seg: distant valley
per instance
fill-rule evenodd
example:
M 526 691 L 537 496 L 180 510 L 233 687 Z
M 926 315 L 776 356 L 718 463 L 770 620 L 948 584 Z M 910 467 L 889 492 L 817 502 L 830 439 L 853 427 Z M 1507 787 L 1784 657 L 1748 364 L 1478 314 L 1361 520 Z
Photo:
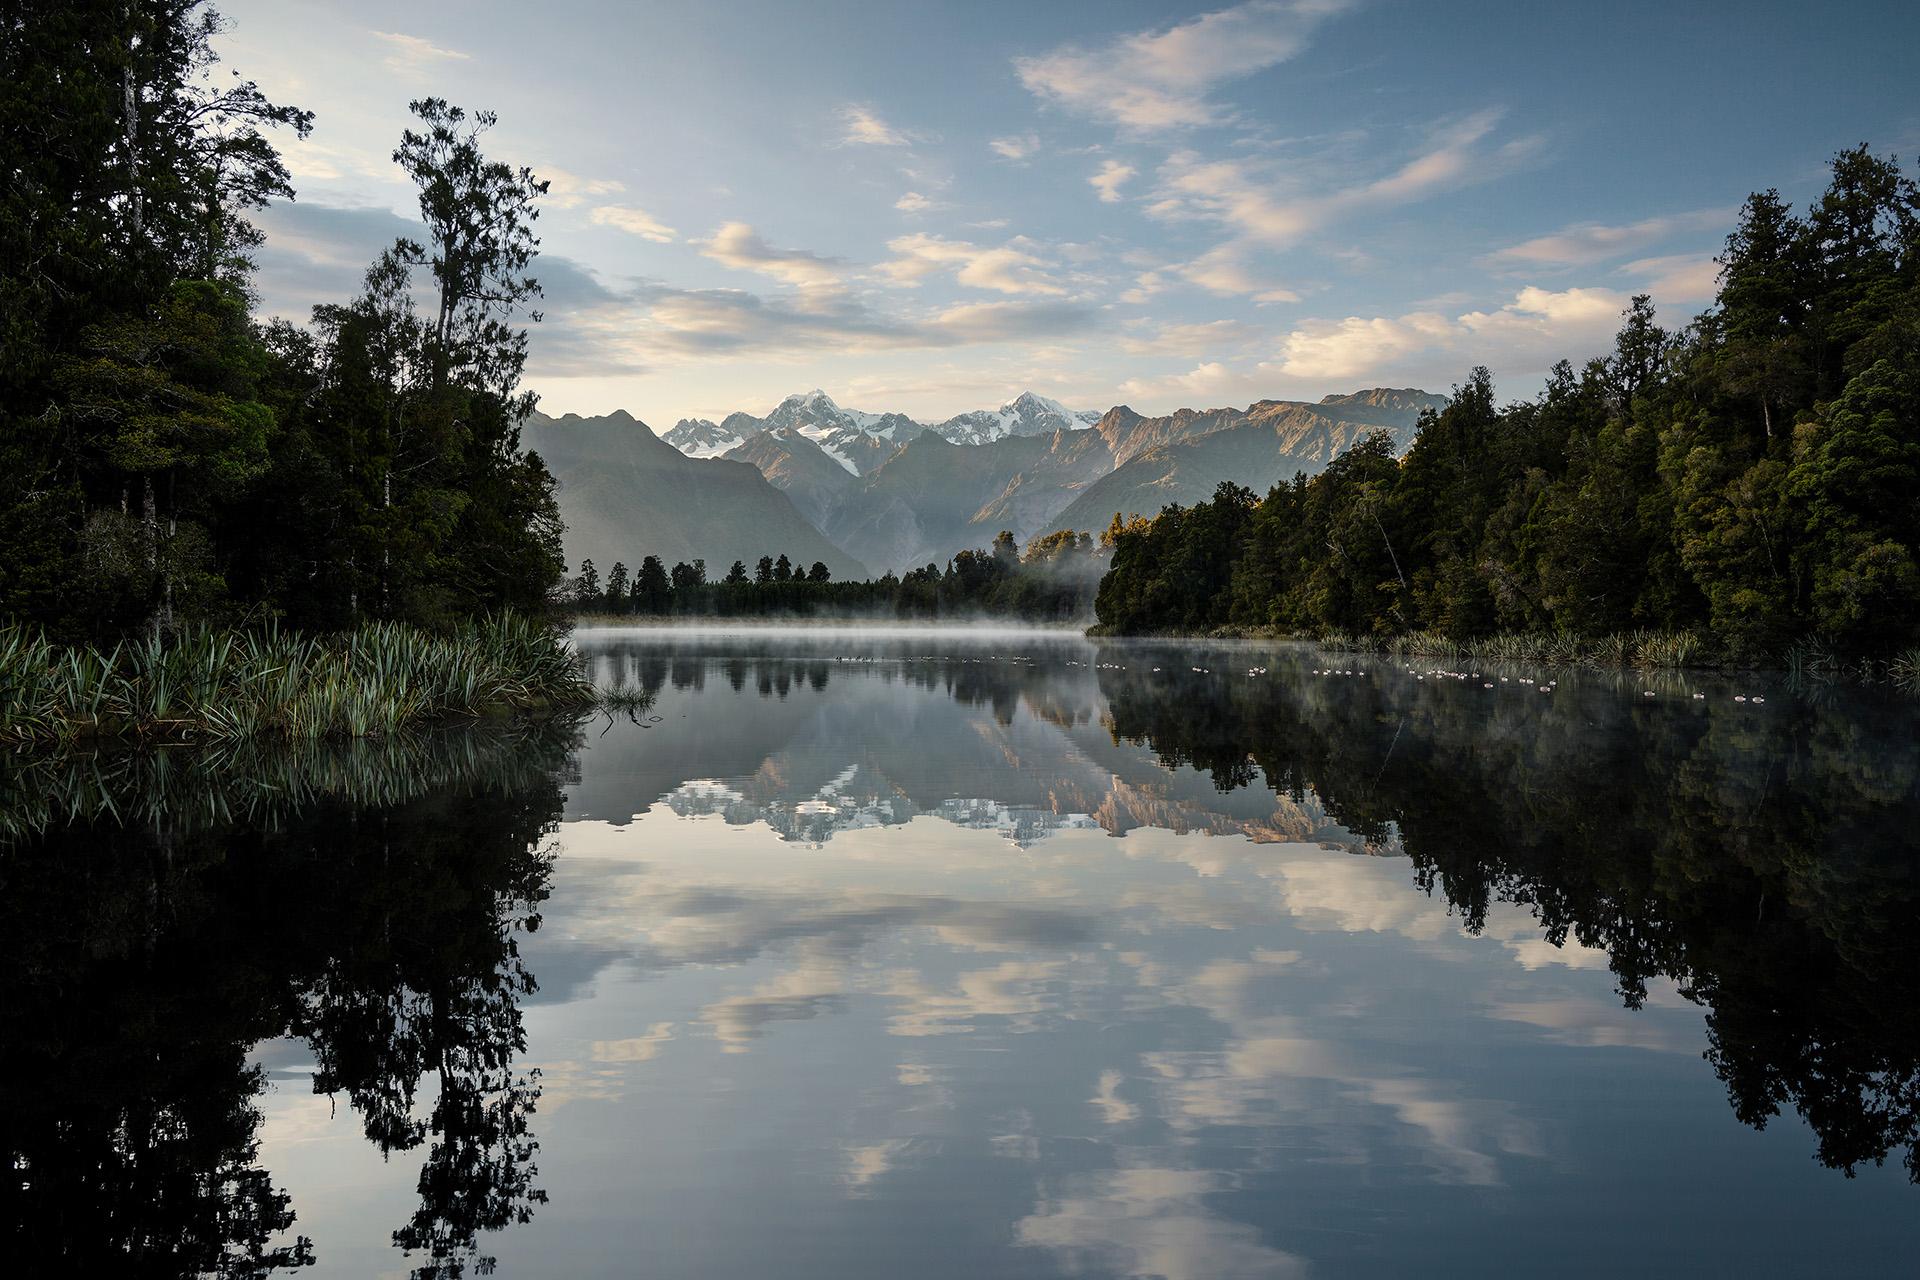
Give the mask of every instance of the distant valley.
M 1151 418 L 1119 405 L 1107 411 L 1075 410 L 1030 391 L 1002 406 L 924 424 L 901 414 L 844 409 L 821 390 L 788 397 L 763 417 L 736 411 L 720 421 L 685 418 L 660 435 L 624 411 L 597 418 L 532 416 L 524 434 L 559 479 L 569 564 L 591 557 L 601 567 L 655 553 L 668 562 L 703 558 L 717 577 L 737 558 L 751 564 L 762 554 L 825 562 L 839 579 L 941 563 L 962 548 L 988 545 L 999 530 L 1012 530 L 1019 542 L 1061 527 L 1098 533 L 1118 513 L 1151 515 L 1167 504 L 1203 500 L 1225 479 L 1261 492 L 1299 472 L 1314 474 L 1372 430 L 1386 430 L 1404 450 L 1423 411 L 1444 406 L 1446 398 L 1418 390 L 1381 388 L 1325 397 L 1320 402 L 1262 401 L 1243 409 L 1188 410 Z

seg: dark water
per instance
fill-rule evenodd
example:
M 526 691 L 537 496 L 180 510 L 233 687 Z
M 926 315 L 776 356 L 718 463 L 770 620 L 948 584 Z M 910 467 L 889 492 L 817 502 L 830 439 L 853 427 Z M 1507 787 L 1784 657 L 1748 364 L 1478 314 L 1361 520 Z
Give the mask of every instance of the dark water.
M 1 1121 L 12 1174 L 0 1196 L 11 1275 L 253 1274 L 312 1256 L 315 1275 L 892 1276 L 1910 1275 L 1919 1246 L 1920 756 L 1914 703 L 1834 691 L 1571 674 L 1511 669 L 1462 680 L 1379 659 L 1329 661 L 1311 650 L 1089 645 L 1056 638 L 584 634 L 599 679 L 657 693 L 637 719 L 510 727 L 337 751 L 60 764 L 0 772 Z

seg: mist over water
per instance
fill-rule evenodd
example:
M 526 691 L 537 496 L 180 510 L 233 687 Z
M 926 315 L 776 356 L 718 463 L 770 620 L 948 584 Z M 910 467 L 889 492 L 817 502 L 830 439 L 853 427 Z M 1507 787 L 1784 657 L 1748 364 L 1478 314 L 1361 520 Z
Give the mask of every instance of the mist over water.
M 21 845 L 5 865 L 10 973 L 4 1083 L 37 1184 L 10 1224 L 56 1222 L 89 1241 L 140 1203 L 143 1247 L 244 1233 L 266 1252 L 309 1236 L 318 1275 L 473 1274 L 490 1257 L 503 1275 L 1214 1276 L 1533 1274 L 1853 1274 L 1897 1274 L 1920 1239 L 1911 1181 L 1920 1072 L 1913 831 L 1920 828 L 1920 757 L 1903 708 L 1852 693 L 1626 673 L 1466 671 L 1258 644 L 1095 643 L 1057 630 L 727 626 L 578 632 L 596 682 L 652 694 L 646 707 L 461 755 L 435 748 L 431 786 L 380 791 L 376 761 L 354 758 L 350 789 L 220 824 L 199 779 L 167 794 L 203 796 L 177 834 L 157 805 L 131 828 L 101 816 Z M 186 1168 L 221 1171 L 192 1202 L 153 1193 Z M 161 1119 L 185 1139 L 159 1148 L 123 1141 Z M 140 1006 L 196 1012 L 158 1021 L 125 1013 Z M 112 909 L 63 912 L 84 893 Z

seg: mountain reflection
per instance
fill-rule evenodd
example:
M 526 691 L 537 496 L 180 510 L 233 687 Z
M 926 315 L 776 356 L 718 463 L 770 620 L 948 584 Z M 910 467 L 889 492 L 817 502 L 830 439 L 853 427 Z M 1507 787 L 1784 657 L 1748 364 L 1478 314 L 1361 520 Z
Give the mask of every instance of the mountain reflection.
M 486 1263 L 479 1235 L 525 1219 L 539 1202 L 529 1121 L 540 1087 L 514 1065 L 525 1044 L 519 1003 L 536 985 L 519 959 L 518 936 L 538 927 L 552 867 L 543 839 L 558 815 L 569 733 L 465 735 L 309 753 L 252 775 L 195 763 L 50 761 L 37 776 L 60 796 L 114 799 L 101 777 L 145 787 L 124 824 L 97 802 L 88 821 L 54 824 L 0 856 L 0 935 L 9 987 L 0 1020 L 0 1096 L 10 1177 L 0 1207 L 16 1275 L 254 1275 L 313 1260 L 309 1242 L 287 1236 L 297 1209 L 257 1162 L 263 1073 L 247 1059 L 256 1042 L 285 1035 L 303 1040 L 315 1059 L 314 1089 L 346 1098 L 382 1153 L 423 1151 L 418 1208 L 392 1235 L 423 1276 L 450 1277 Z
M 1145 826 L 1406 856 L 1409 886 L 1439 896 L 1472 932 L 1484 928 L 1491 903 L 1513 903 L 1532 915 L 1545 946 L 1574 942 L 1605 954 L 1625 1009 L 1639 1009 L 1652 979 L 1667 978 L 1708 1013 L 1708 1054 L 1737 1116 L 1758 1128 L 1789 1106 L 1813 1127 L 1822 1163 L 1847 1171 L 1897 1155 L 1920 1181 L 1920 904 L 1913 832 L 1920 831 L 1920 740 L 1911 731 L 1912 707 L 1860 697 L 1737 703 L 1726 686 L 1669 675 L 1570 673 L 1543 699 L 1536 674 L 1514 667 L 1495 689 L 1387 660 L 1341 660 L 1349 675 L 1321 674 L 1312 650 L 1231 646 L 1080 645 L 1057 640 L 898 640 L 841 654 L 832 640 L 734 638 L 724 642 L 651 638 L 596 646 L 600 678 L 698 694 L 716 679 L 742 699 L 694 698 L 701 743 L 664 750 L 634 735 L 608 743 L 573 798 L 574 814 L 623 822 L 656 798 L 680 814 L 768 825 L 787 839 L 818 843 L 845 831 L 930 817 L 995 830 L 1025 848 L 1060 829 L 1094 824 L 1116 835 Z
M 1716 683 L 1567 672 L 1556 686 L 1453 679 L 1368 660 L 1322 675 L 1317 652 L 1213 645 L 1093 645 L 1067 638 L 845 640 L 604 636 L 585 642 L 598 681 L 658 695 L 646 716 L 283 753 L 76 757 L 0 768 L 0 1096 L 11 1177 L 0 1197 L 10 1256 L 23 1274 L 258 1275 L 315 1259 L 272 1163 L 260 1045 L 288 1038 L 310 1056 L 313 1090 L 346 1103 L 370 1147 L 419 1163 L 413 1194 L 381 1229 L 420 1277 L 488 1271 L 496 1245 L 544 1231 L 540 1250 L 590 1218 L 545 1214 L 533 1120 L 545 1080 L 544 1126 L 569 1103 L 602 1108 L 570 1134 L 623 1125 L 646 1143 L 694 1093 L 644 1092 L 630 1073 L 706 1046 L 728 1065 L 776 1055 L 812 1021 L 906 1045 L 860 1096 L 912 1098 L 846 1144 L 837 1186 L 855 1203 L 978 1137 L 978 1183 L 1040 1188 L 987 1225 L 999 1262 L 1130 1274 L 1267 1275 L 1305 1271 L 1318 1236 L 1279 1217 L 1349 1214 L 1341 1230 L 1362 1238 L 1381 1198 L 1335 1187 L 1512 1189 L 1511 1165 L 1553 1147 L 1511 1082 L 1546 1059 L 1515 1058 L 1508 1077 L 1475 1075 L 1506 1054 L 1596 1044 L 1697 1052 L 1700 1023 L 1654 1019 L 1686 998 L 1705 1012 L 1707 1056 L 1741 1122 L 1803 1116 L 1823 1164 L 1850 1172 L 1893 1156 L 1920 1180 L 1920 943 L 1914 936 L 1920 757 L 1908 707 L 1849 697 L 1740 703 Z M 1392 966 L 1440 961 L 1463 927 L 1501 955 L 1482 991 L 1424 1023 Z M 776 1088 L 725 1087 L 719 1121 L 742 1150 L 814 1089 L 805 1056 L 772 1064 Z M 625 1000 L 595 1007 L 573 1042 L 528 1044 L 525 1007 L 594 1003 L 594 980 L 618 967 Z M 1534 979 L 1606 965 L 1619 996 Z M 1311 1165 L 1305 1179 L 1334 1189 L 1284 1208 L 1278 1179 Z M 704 1237 L 687 1271 L 721 1270 L 733 1241 Z M 732 1187 L 700 1169 L 674 1212 Z M 678 1013 L 632 994 L 677 983 Z M 1001 1056 L 1014 1083 L 967 1075 Z M 623 1168 L 645 1160 L 624 1132 L 614 1145 Z

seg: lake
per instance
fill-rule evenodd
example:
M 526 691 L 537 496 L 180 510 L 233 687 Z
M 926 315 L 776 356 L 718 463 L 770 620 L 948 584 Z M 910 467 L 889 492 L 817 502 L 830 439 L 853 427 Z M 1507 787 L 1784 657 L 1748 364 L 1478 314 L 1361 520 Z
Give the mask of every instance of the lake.
M 15 1177 L 1 1198 L 17 1274 L 253 1274 L 313 1258 L 310 1274 L 730 1277 L 1909 1275 L 1920 1244 L 1920 867 L 1919 703 L 1869 690 L 1786 687 L 1780 680 L 1503 668 L 1213 643 L 1097 644 L 1061 634 L 818 631 L 579 633 L 598 682 L 654 694 L 646 709 L 577 724 L 511 725 L 313 751 L 15 766 L 0 783 L 9 823 L 0 872 L 8 982 L 0 1072 Z

